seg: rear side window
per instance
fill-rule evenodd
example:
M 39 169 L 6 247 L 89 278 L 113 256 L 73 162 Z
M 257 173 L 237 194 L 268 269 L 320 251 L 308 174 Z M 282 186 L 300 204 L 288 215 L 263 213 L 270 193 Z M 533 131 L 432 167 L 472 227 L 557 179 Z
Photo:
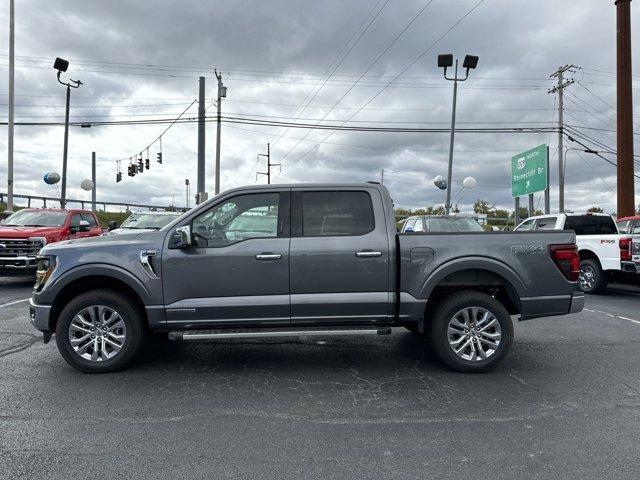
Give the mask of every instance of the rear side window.
M 540 230 L 551 230 L 555 229 L 555 228 L 557 217 L 550 217 L 546 218 L 542 218 L 538 219 L 537 224 L 537 229 Z
M 586 215 L 584 216 L 568 216 L 565 222 L 564 229 L 567 230 L 572 230 L 578 235 L 617 234 L 617 228 L 612 218 L 607 216 L 592 216 Z
M 87 213 L 83 213 L 82 215 L 82 219 L 88 222 L 91 228 L 96 228 L 98 225 L 93 215 Z
M 81 214 L 73 214 L 71 218 L 70 226 L 79 226 L 80 222 L 82 219 L 82 218 Z
M 302 192 L 302 236 L 352 236 L 363 235 L 374 230 L 374 219 L 372 203 L 369 194 L 363 191 L 335 191 L 331 192 Z
M 405 232 L 409 229 L 411 229 L 413 231 L 415 224 L 415 219 L 408 219 L 405 223 L 404 227 L 403 228 L 403 232 Z
M 526 231 L 533 230 L 535 226 L 535 219 L 531 219 L 526 221 L 519 225 L 516 229 L 516 231 Z
M 423 221 L 421 218 L 417 218 L 415 223 L 414 230 L 414 232 L 424 232 L 425 230 L 424 228 Z

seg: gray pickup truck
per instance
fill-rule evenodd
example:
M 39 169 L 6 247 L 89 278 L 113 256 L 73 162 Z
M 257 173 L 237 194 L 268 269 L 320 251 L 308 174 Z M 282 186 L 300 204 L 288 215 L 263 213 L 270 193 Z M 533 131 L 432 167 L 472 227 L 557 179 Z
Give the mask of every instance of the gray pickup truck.
M 456 371 L 477 372 L 490 370 L 507 355 L 513 340 L 512 317 L 527 319 L 578 312 L 583 308 L 584 296 L 577 289 L 579 262 L 574 232 L 533 232 L 397 233 L 392 200 L 386 188 L 376 183 L 249 186 L 227 191 L 189 211 L 159 231 L 122 236 L 108 236 L 60 242 L 44 247 L 38 260 L 37 280 L 30 304 L 30 323 L 43 333 L 46 343 L 54 332 L 58 349 L 68 363 L 84 372 L 110 372 L 128 364 L 138 352 L 146 335 L 164 331 L 170 339 L 191 340 L 236 337 L 302 335 L 389 334 L 393 327 L 403 327 L 427 339 L 441 360 Z

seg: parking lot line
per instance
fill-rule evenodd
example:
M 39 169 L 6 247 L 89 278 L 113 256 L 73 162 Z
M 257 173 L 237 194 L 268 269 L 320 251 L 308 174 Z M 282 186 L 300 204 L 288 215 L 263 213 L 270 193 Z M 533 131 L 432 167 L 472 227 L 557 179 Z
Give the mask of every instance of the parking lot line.
M 0 305 L 0 309 L 1 308 L 24 302 L 29 301 L 30 298 L 24 298 L 26 299 L 17 300 L 13 301 L 3 304 Z
M 584 310 L 593 313 L 603 314 L 607 316 L 612 318 L 616 318 L 628 321 L 640 325 L 640 320 L 634 319 L 627 317 L 616 315 L 606 312 L 592 309 L 584 308 Z

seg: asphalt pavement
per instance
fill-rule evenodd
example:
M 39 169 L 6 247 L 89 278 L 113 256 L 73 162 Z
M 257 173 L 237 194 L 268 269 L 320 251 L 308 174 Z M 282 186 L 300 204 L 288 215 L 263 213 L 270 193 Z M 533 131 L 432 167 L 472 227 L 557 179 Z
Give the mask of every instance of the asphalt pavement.
M 419 339 L 399 328 L 390 336 L 265 339 L 192 343 L 153 341 L 130 369 L 113 374 L 89 375 L 76 372 L 62 360 L 53 341 L 45 346 L 28 323 L 27 304 L 31 282 L 0 279 L 0 478 L 324 478 L 563 478 L 634 479 L 640 477 L 640 288 L 617 285 L 601 296 L 588 296 L 586 309 L 578 314 L 515 323 L 515 345 L 507 361 L 493 373 L 477 375 L 456 374 L 443 367 Z

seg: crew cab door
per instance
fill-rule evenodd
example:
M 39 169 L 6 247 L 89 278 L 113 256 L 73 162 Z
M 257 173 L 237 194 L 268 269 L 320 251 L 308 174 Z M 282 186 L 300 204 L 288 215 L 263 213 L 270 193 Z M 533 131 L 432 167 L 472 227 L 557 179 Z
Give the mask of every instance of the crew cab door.
M 290 256 L 291 314 L 293 324 L 332 323 L 385 323 L 390 317 L 391 295 L 389 291 L 389 264 L 390 246 L 383 214 L 383 203 L 380 193 L 374 189 L 353 189 L 345 188 L 328 191 L 302 187 L 293 189 L 292 198 L 292 233 Z M 379 216 L 374 216 L 374 212 L 379 212 Z
M 167 325 L 178 328 L 210 325 L 289 324 L 289 258 L 290 190 L 268 191 L 259 190 L 226 196 L 206 210 L 192 217 L 188 223 L 193 239 L 193 245 L 182 249 L 172 248 L 173 232 L 169 232 L 162 258 L 162 273 Z

